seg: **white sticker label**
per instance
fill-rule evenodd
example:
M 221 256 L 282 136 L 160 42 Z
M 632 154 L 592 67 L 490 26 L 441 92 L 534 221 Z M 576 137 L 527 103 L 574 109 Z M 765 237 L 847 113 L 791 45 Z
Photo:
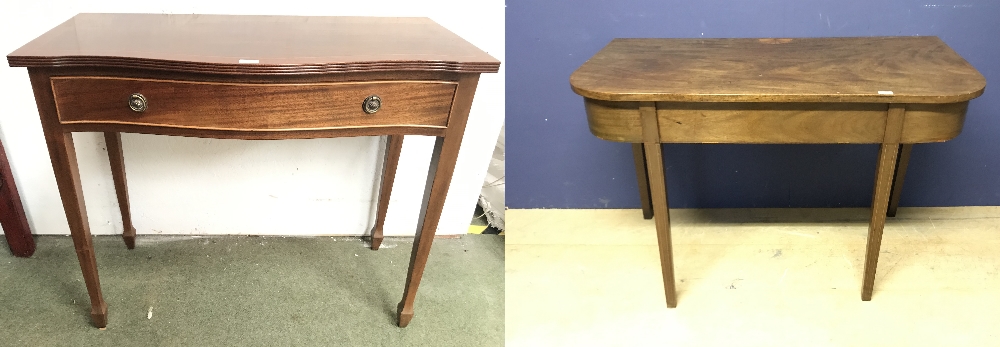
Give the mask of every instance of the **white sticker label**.
M 881 95 L 892 95 L 895 94 L 891 91 L 878 91 L 878 94 Z
M 259 60 L 253 59 L 239 59 L 239 63 L 244 64 L 258 64 L 259 62 Z

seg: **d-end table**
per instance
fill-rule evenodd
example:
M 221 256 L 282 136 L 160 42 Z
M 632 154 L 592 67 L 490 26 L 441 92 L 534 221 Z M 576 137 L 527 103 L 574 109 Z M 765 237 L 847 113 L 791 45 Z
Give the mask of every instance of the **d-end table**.
M 968 102 L 983 93 L 986 81 L 980 73 L 937 37 L 863 37 L 851 38 L 676 39 L 615 39 L 574 72 L 569 81 L 575 93 L 583 96 L 590 132 L 604 140 L 633 143 L 633 150 L 645 218 L 654 218 L 658 239 L 667 307 L 676 307 L 670 227 L 661 143 L 732 143 L 739 144 L 880 143 L 867 245 L 861 297 L 865 302 L 871 299 L 883 228 L 887 214 L 894 215 L 912 144 L 945 141 L 956 137 L 962 130 Z
M 292 139 L 358 136 L 389 136 L 371 249 L 378 248 L 403 135 L 437 136 L 402 301 L 398 308 L 398 325 L 405 328 L 413 316 L 413 304 L 447 193 L 480 74 L 497 72 L 501 62 L 427 18 L 186 15 L 160 14 L 78 14 L 7 56 L 11 67 L 27 67 L 57 183 L 90 299 L 93 324 L 105 328 L 109 309 L 102 295 L 81 187 L 72 132 L 104 132 L 114 181 L 124 225 L 124 239 L 129 248 L 134 247 L 135 233 L 131 220 L 120 138 L 121 132 L 230 139 Z

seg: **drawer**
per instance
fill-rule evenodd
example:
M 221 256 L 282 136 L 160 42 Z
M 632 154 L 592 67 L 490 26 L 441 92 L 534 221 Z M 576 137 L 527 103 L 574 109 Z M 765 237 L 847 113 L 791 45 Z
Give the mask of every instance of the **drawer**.
M 446 128 L 457 83 L 445 81 L 394 81 L 279 84 L 225 83 L 123 78 L 75 77 L 53 77 L 51 81 L 60 123 L 66 124 L 104 123 L 199 129 L 245 131 L 265 131 L 299 129 L 328 129 L 396 126 L 432 128 Z M 363 106 L 366 98 L 374 95 L 380 99 L 380 105 L 374 113 L 367 113 Z M 134 111 L 129 102 L 137 92 L 145 101 L 145 111 Z

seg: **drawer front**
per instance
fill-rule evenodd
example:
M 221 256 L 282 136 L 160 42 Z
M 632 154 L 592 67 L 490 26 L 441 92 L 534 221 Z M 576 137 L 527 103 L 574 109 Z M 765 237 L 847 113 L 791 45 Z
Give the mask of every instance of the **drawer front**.
M 51 80 L 60 122 L 64 124 L 105 123 L 200 129 L 246 131 L 357 128 L 395 126 L 429 128 L 446 128 L 457 83 L 444 81 L 393 81 L 292 84 L 254 84 L 195 82 L 144 79 L 89 77 L 53 77 Z M 362 104 L 373 94 L 382 101 L 375 113 L 367 113 Z M 130 108 L 130 99 L 134 93 L 141 94 L 145 101 L 145 110 L 138 112 Z

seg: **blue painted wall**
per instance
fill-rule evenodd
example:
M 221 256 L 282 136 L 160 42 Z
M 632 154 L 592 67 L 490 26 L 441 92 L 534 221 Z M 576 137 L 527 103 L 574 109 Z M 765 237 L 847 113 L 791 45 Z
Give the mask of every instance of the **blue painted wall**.
M 971 102 L 963 133 L 951 142 L 915 145 L 901 200 L 902 206 L 945 206 L 1000 205 L 1000 0 L 937 1 L 785 0 L 755 1 L 725 0 L 676 1 L 650 0 L 637 1 L 607 0 L 560 1 L 508 0 L 506 18 L 507 66 L 506 94 L 507 158 L 507 205 L 512 208 L 639 208 L 639 202 L 630 145 L 599 140 L 589 133 L 581 98 L 570 90 L 568 78 L 575 69 L 615 37 L 795 37 L 937 35 L 978 69 L 989 81 L 984 95 Z M 721 145 L 673 144 L 664 146 L 670 207 L 829 207 L 870 205 L 878 147 L 874 145 Z

